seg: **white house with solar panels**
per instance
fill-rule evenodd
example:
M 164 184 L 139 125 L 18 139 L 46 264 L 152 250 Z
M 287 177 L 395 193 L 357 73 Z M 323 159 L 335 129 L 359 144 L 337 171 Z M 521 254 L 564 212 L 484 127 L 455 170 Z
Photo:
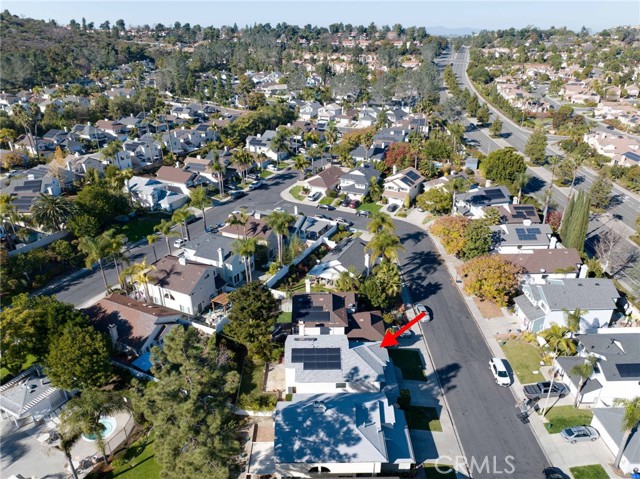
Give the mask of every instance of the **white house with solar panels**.
M 484 209 L 488 207 L 503 207 L 511 204 L 511 197 L 508 189 L 504 186 L 496 186 L 498 187 L 477 188 L 464 193 L 459 193 L 455 195 L 454 202 L 454 212 L 460 215 L 469 217 L 475 219 L 484 218 Z
M 402 206 L 408 201 L 412 202 L 422 190 L 425 179 L 415 168 L 409 167 L 397 172 L 394 165 L 394 171 L 392 175 L 385 179 L 384 184 L 383 196 L 387 199 L 389 204 L 396 204 Z
M 493 233 L 493 247 L 496 252 L 502 254 L 516 254 L 523 250 L 546 249 L 554 249 L 557 245 L 557 240 L 552 235 L 552 228 L 547 224 L 526 225 L 508 224 L 504 224 L 490 227 Z

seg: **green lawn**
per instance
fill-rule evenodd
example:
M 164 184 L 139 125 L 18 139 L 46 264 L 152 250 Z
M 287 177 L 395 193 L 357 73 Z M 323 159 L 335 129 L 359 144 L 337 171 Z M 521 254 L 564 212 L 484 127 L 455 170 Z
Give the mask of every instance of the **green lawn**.
M 262 384 L 264 376 L 264 367 L 256 366 L 252 363 L 248 361 L 245 361 L 244 370 L 243 370 L 240 388 L 240 394 L 249 394 L 253 391 L 262 391 Z
M 534 374 L 533 371 L 537 371 L 541 368 L 540 363 L 542 356 L 539 349 L 534 345 L 515 339 L 509 339 L 502 347 L 505 354 L 510 364 L 521 383 L 525 384 L 544 380 L 543 374 Z
M 409 410 L 406 413 L 408 428 L 413 429 L 435 431 L 442 432 L 442 427 L 436 409 L 432 407 L 410 406 Z
M 306 196 L 302 194 L 301 195 L 302 188 L 301 184 L 296 186 L 292 187 L 289 192 L 295 199 L 299 201 L 303 201 L 304 200 Z
M 380 211 L 382 207 L 382 205 L 375 203 L 363 203 L 356 209 L 359 210 L 366 210 L 371 212 L 372 213 Z
M 456 479 L 456 474 L 454 470 L 445 465 L 425 464 L 424 467 L 427 479 Z
M 0 368 L 0 384 L 3 384 L 8 381 L 14 377 L 9 370 L 3 367 L 4 368 Z M 21 369 L 18 373 L 30 367 L 36 360 L 35 356 L 28 355 L 25 361 L 22 365 Z
M 283 310 L 277 319 L 277 323 L 291 323 L 292 317 L 292 312 L 284 312 Z
M 116 464 L 112 471 L 100 475 L 93 473 L 87 476 L 87 478 L 98 479 L 160 479 L 161 467 L 155 459 L 154 442 L 153 433 L 147 438 L 146 443 L 144 438 L 133 444 L 126 452 L 123 458 L 115 461 L 112 465 Z
M 557 406 L 550 409 L 545 416 L 548 421 L 546 425 L 547 431 L 551 434 L 558 433 L 567 428 L 576 426 L 589 425 L 591 422 L 593 415 L 592 411 L 588 410 L 574 408 L 573 406 Z
M 574 478 L 575 479 L 609 479 L 609 476 L 602 466 L 598 464 L 586 466 L 574 467 L 569 469 Z
M 323 196 L 321 200 L 320 199 L 319 204 L 324 204 L 328 205 L 332 204 L 335 199 L 328 196 Z
M 263 170 L 260 174 L 260 177 L 264 179 L 265 179 L 273 175 L 273 173 L 267 170 Z
M 130 242 L 135 242 L 149 235 L 154 233 L 154 226 L 160 223 L 165 218 L 161 215 L 155 215 L 153 216 L 137 218 L 133 219 L 127 223 L 116 223 L 113 227 L 118 234 L 124 234 Z
M 400 367 L 404 380 L 410 380 L 425 381 L 427 380 L 424 373 L 422 361 L 420 353 L 416 350 L 402 349 L 388 349 L 389 355 L 395 366 Z

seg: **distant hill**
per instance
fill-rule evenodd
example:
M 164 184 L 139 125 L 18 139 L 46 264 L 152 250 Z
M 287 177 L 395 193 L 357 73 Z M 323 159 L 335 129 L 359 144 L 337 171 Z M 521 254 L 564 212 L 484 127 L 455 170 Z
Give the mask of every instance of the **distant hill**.
M 5 10 L 0 15 L 0 31 L 2 31 L 2 47 L 0 51 L 0 86 L 2 90 L 12 91 L 55 83 L 65 83 L 89 74 L 93 70 L 111 68 L 121 63 L 144 58 L 144 49 L 140 46 L 111 36 L 111 32 L 73 30 L 59 26 L 52 22 L 16 17 Z
M 431 27 L 426 27 L 427 32 L 432 35 L 445 36 L 461 36 L 470 35 L 478 32 L 482 29 L 476 29 L 464 27 L 458 28 L 450 28 L 439 26 L 435 26 Z

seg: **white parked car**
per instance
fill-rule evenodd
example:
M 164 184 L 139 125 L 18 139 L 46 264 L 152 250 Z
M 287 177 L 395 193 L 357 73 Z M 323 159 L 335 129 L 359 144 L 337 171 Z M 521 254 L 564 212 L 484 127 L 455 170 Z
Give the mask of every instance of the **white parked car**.
M 421 322 L 430 322 L 432 319 L 431 315 L 427 309 L 426 306 L 420 303 L 418 303 L 414 305 L 415 312 L 416 310 L 416 315 L 420 315 L 421 313 L 425 313 L 425 315 L 421 320 Z
M 174 241 L 173 246 L 176 248 L 181 248 L 187 241 L 187 239 L 185 238 L 179 238 Z
M 512 384 L 512 379 L 509 372 L 508 364 L 506 360 L 494 357 L 489 362 L 490 368 L 495 380 L 498 385 L 507 387 Z

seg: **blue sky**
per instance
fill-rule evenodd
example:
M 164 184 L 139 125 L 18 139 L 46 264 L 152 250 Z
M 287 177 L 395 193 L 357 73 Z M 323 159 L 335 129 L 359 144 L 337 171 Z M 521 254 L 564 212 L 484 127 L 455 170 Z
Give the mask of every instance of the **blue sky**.
M 129 25 L 186 23 L 217 26 L 236 23 L 240 26 L 263 22 L 277 23 L 326 25 L 337 22 L 368 25 L 372 21 L 379 25 L 400 23 L 406 26 L 438 26 L 452 28 L 496 29 L 534 25 L 539 27 L 562 26 L 577 29 L 583 26 L 596 30 L 619 25 L 640 25 L 640 3 L 636 0 L 602 1 L 595 2 L 572 0 L 557 1 L 551 0 L 526 1 L 518 0 L 501 1 L 467 0 L 453 0 L 443 1 L 421 0 L 391 2 L 385 1 L 292 0 L 288 1 L 232 1 L 202 0 L 198 1 L 154 0 L 85 0 L 81 2 L 70 0 L 44 1 L 20 0 L 7 0 L 2 2 L 2 9 L 7 9 L 13 14 L 46 20 L 53 19 L 65 25 L 71 18 L 79 21 L 83 16 L 97 25 L 107 19 L 113 22 L 121 17 Z

